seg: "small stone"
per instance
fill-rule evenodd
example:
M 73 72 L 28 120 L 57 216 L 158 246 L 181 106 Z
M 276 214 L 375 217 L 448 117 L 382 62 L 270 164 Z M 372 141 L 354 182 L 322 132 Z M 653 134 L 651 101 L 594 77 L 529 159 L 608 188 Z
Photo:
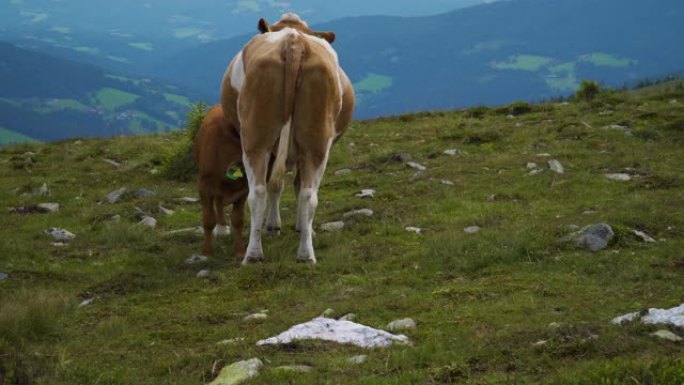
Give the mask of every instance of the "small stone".
M 548 153 L 539 153 L 535 155 L 538 157 L 551 157 L 552 155 Z
M 497 200 L 497 196 L 496 194 L 493 194 L 489 195 L 486 199 L 487 201 L 492 202 L 496 201 Z
M 416 234 L 421 234 L 423 230 L 420 228 L 412 226 L 409 226 L 405 227 L 405 230 L 409 232 L 412 232 Z
M 440 179 L 440 183 L 444 185 L 450 186 L 454 186 L 455 184 L 455 183 L 449 180 L 443 180 L 445 179 L 441 180 Z
M 346 321 L 355 322 L 357 318 L 357 315 L 354 313 L 349 313 L 339 318 L 340 321 Z
M 609 173 L 603 175 L 608 179 L 616 181 L 629 181 L 632 179 L 631 175 L 624 173 Z
M 213 230 L 212 233 L 215 237 L 220 237 L 227 236 L 231 234 L 231 231 L 230 226 L 218 225 L 216 225 Z
M 538 341 L 534 343 L 533 342 L 533 346 L 537 347 L 546 345 L 548 342 L 548 340 L 540 340 Z
M 424 171 L 427 170 L 427 167 L 418 163 L 409 161 L 409 162 L 406 163 L 408 167 L 410 167 L 416 169 L 420 171 Z
M 46 230 L 45 229 L 45 233 L 51 235 L 55 240 L 60 241 L 67 241 L 71 240 L 75 238 L 75 234 L 72 233 L 67 230 L 59 228 L 50 228 Z
M 267 314 L 263 312 L 258 312 L 260 313 L 256 313 L 248 315 L 244 317 L 243 316 L 243 321 L 252 321 L 263 320 L 268 318 L 268 314 Z
M 41 203 L 37 205 L 38 209 L 42 212 L 50 213 L 54 213 L 58 212 L 60 207 L 59 203 Z
M 558 160 L 552 159 L 547 162 L 550 169 L 555 172 L 559 174 L 563 174 L 564 172 L 564 168 L 561 163 Z
M 616 124 L 611 124 L 613 125 L 610 125 L 602 127 L 602 129 L 609 130 L 618 130 L 620 131 L 629 129 L 628 128 L 628 127 Z
M 366 355 L 357 355 L 347 359 L 348 362 L 352 364 L 361 364 L 367 361 L 368 356 Z
M 155 218 L 148 216 L 144 217 L 138 224 L 153 229 L 155 228 L 157 224 L 157 220 Z
M 474 234 L 480 231 L 482 229 L 478 226 L 471 226 L 464 229 L 464 232 L 468 234 Z
M 50 191 L 46 183 L 43 183 L 40 187 L 34 188 L 32 191 L 32 195 L 37 196 L 45 196 L 50 195 Z
M 8 274 L 4 273 L 5 272 L 0 272 L 0 281 L 6 280 L 8 278 Z
M 83 300 L 78 306 L 79 307 L 84 307 L 89 305 L 92 304 L 95 299 L 95 297 L 94 297 Z
M 186 228 L 176 230 L 172 230 L 167 233 L 167 234 L 171 235 L 185 233 L 190 233 L 190 232 L 198 234 L 203 234 L 204 231 L 202 226 L 198 226 L 194 227 Z
M 249 360 L 240 361 L 227 366 L 222 369 L 216 379 L 206 385 L 237 385 L 249 379 L 257 376 L 260 368 L 263 366 L 263 362 L 257 358 L 253 358 Z
M 581 213 L 581 214 L 587 216 L 596 214 L 598 212 L 595 210 L 586 210 Z
M 443 154 L 453 156 L 462 154 L 462 151 L 458 149 L 449 149 L 444 151 L 443 150 Z
M 134 191 L 133 194 L 136 198 L 145 198 L 154 196 L 156 194 L 152 191 L 144 188 L 139 188 Z
M 193 255 L 185 260 L 185 264 L 188 265 L 193 265 L 203 263 L 208 261 L 209 257 L 203 255 L 193 254 Z
M 678 342 L 684 340 L 683 338 L 666 329 L 662 329 L 650 334 L 651 336 L 671 341 L 676 342 Z
M 107 219 L 109 222 L 116 223 L 120 222 L 121 218 L 121 216 L 117 214 L 111 216 Z
M 527 162 L 526 167 L 528 169 L 536 169 L 538 167 L 537 163 L 531 162 Z
M 158 210 L 162 213 L 168 216 L 170 216 L 174 214 L 174 211 L 170 209 L 164 207 L 160 205 L 158 205 Z
M 560 323 L 556 322 L 552 322 L 547 325 L 547 327 L 550 329 L 558 329 L 563 325 Z
M 127 190 L 124 186 L 123 188 L 118 189 L 107 194 L 106 199 L 108 203 L 112 204 L 117 203 L 121 197 Z
M 614 237 L 614 233 L 611 227 L 607 224 L 603 223 L 595 224 L 585 227 L 575 239 L 577 246 L 589 249 L 594 252 L 601 250 L 607 247 L 610 241 Z
M 183 198 L 178 198 L 176 199 L 182 203 L 191 204 L 198 203 L 199 201 L 199 199 L 198 198 L 190 197 L 181 197 Z
M 334 174 L 334 175 L 338 176 L 347 175 L 352 173 L 352 170 L 347 168 L 343 168 L 345 169 L 340 169 L 335 171 Z
M 337 232 L 342 231 L 345 225 L 343 221 L 334 221 L 336 222 L 331 222 L 323 224 L 320 227 L 321 231 L 330 232 Z
M 196 275 L 197 278 L 205 278 L 210 276 L 211 275 L 211 271 L 207 269 L 202 269 L 204 270 L 200 270 Z
M 285 366 L 280 366 L 275 368 L 275 370 L 277 370 L 289 372 L 296 372 L 305 373 L 313 371 L 313 367 L 306 365 L 287 365 Z
M 347 218 L 355 216 L 363 216 L 372 217 L 374 214 L 373 210 L 365 208 L 363 209 L 353 210 L 343 214 L 343 218 Z
M 221 346 L 224 345 L 232 345 L 245 341 L 245 338 L 234 338 L 232 339 L 228 339 L 217 342 L 217 345 Z
M 332 318 L 332 317 L 334 313 L 334 309 L 330 308 L 327 308 L 321 315 L 321 317 Z
M 103 159 L 103 161 L 111 165 L 116 168 L 118 168 L 122 165 L 120 163 L 111 159 Z
M 362 189 L 361 192 L 356 194 L 355 196 L 361 198 L 368 198 L 366 197 L 374 198 L 374 195 L 376 191 L 373 189 Z
M 53 242 L 52 241 L 51 246 L 56 247 L 63 247 L 67 246 L 67 244 L 62 242 Z
M 647 243 L 654 243 L 657 241 L 656 240 L 644 232 L 637 230 L 633 230 L 633 234 L 634 234 L 638 237 L 643 241 Z
M 533 176 L 538 175 L 542 173 L 543 173 L 544 170 L 542 169 L 536 169 L 531 171 L 527 174 Z
M 80 140 L 76 140 L 73 144 L 77 145 L 81 145 L 83 142 Z
M 616 317 L 611 320 L 611 323 L 618 325 L 628 322 L 631 322 L 635 320 L 640 317 L 640 312 L 633 312 L 620 316 Z
M 405 318 L 407 319 L 402 319 L 393 321 L 388 324 L 386 328 L 386 329 L 390 331 L 394 331 L 410 329 L 415 329 L 417 326 L 416 322 L 413 319 L 409 318 Z

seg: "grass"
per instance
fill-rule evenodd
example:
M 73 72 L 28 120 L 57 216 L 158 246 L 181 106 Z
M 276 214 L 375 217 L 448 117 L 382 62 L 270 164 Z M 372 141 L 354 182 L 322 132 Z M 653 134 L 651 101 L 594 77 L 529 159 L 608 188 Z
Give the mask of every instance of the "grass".
M 108 110 L 114 110 L 121 107 L 131 103 L 135 101 L 139 97 L 138 95 L 123 91 L 113 88 L 108 87 L 100 89 L 96 94 L 95 97 L 98 103 L 103 107 Z
M 171 181 L 156 172 L 188 133 L 16 145 L 0 149 L 0 199 L 7 208 L 50 201 L 62 204 L 59 213 L 23 215 L 0 212 L 0 270 L 9 276 L 0 283 L 0 368 L 6 383 L 77 384 L 194 384 L 210 382 L 224 364 L 257 356 L 267 363 L 253 384 L 502 384 L 506 383 L 571 384 L 599 383 L 681 384 L 684 377 L 681 344 L 650 337 L 660 327 L 610 324 L 614 316 L 650 307 L 672 307 L 682 303 L 684 230 L 683 109 L 684 92 L 677 91 L 599 95 L 592 103 L 539 104 L 512 119 L 495 109 L 423 113 L 355 123 L 332 151 L 320 194 L 315 225 L 339 219 L 349 210 L 366 207 L 375 211 L 375 217 L 351 219 L 341 233 L 318 232 L 314 242 L 319 262 L 315 267 L 295 263 L 298 236 L 290 229 L 294 222 L 294 198 L 289 187 L 282 201 L 283 235 L 263 240 L 267 263 L 241 267 L 228 238 L 216 242 L 216 255 L 202 266 L 188 266 L 183 261 L 200 250 L 199 234 L 168 235 L 167 231 L 199 224 L 199 206 L 179 203 L 177 197 L 196 196 L 195 183 Z M 406 332 L 413 345 L 366 351 L 349 346 L 304 342 L 284 347 L 256 347 L 255 342 L 320 314 L 328 307 L 338 316 L 355 312 L 360 323 L 380 328 L 395 319 L 412 317 L 419 328 Z M 569 224 L 584 225 L 608 222 L 617 233 L 617 241 L 606 250 L 592 253 L 561 242 Z M 120 187 L 154 189 L 156 196 L 138 199 L 128 195 L 117 204 L 99 204 L 107 193 Z M 66 247 L 55 247 L 42 230 L 56 225 L 77 234 Z M 155 231 L 136 227 L 135 206 L 152 214 L 160 221 Z M 393 158 L 404 151 L 429 168 L 422 176 Z M 542 153 L 549 153 L 566 167 L 563 175 L 549 171 Z M 626 172 L 639 176 L 629 183 L 606 180 L 604 172 Z M 275 366 L 306 364 L 315 369 L 304 374 L 275 371 Z M 630 235 L 632 229 L 644 230 L 660 242 L 645 245 Z M 49 198 L 21 195 L 44 182 L 51 189 Z M 268 319 L 252 323 L 241 321 L 244 315 L 268 308 Z M 377 189 L 375 199 L 363 200 L 354 196 L 362 188 Z M 546 170 L 541 175 L 529 176 L 525 164 L 533 161 Z M 368 361 L 356 366 L 345 361 L 356 354 L 368 354 Z M 600 128 L 618 123 L 628 127 L 633 134 Z M 176 211 L 171 217 L 154 212 L 159 203 Z M 196 272 L 205 268 L 213 271 L 208 279 L 196 278 Z M 460 156 L 441 155 L 449 147 L 464 151 Z M 406 225 L 426 229 L 422 235 L 406 232 Z M 229 338 L 245 338 L 230 346 L 216 343 Z M 482 231 L 467 235 L 463 229 L 476 224 Z M 27 151 L 34 152 L 32 164 L 22 161 Z M 352 168 L 352 174 L 333 175 L 340 168 Z M 96 298 L 89 306 L 76 307 L 85 298 Z M 106 221 L 114 213 L 122 216 L 120 223 Z M 104 158 L 117 160 L 122 166 L 114 169 Z

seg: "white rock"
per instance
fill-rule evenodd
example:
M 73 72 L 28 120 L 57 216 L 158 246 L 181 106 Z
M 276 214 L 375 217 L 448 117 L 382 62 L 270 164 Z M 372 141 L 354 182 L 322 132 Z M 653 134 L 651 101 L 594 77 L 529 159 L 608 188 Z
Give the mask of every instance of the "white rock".
M 363 209 L 359 209 L 350 211 L 342 215 L 344 219 L 354 216 L 365 216 L 370 217 L 374 215 L 374 214 L 373 210 L 365 208 Z
M 158 210 L 162 213 L 168 216 L 170 216 L 174 214 L 174 211 L 170 209 L 164 207 L 160 205 L 158 205 Z
M 334 174 L 334 175 L 338 176 L 347 175 L 352 173 L 352 170 L 347 168 L 343 168 L 345 169 L 340 169 L 335 171 Z
M 405 318 L 405 319 L 396 320 L 389 323 L 386 327 L 387 330 L 392 331 L 412 329 L 415 329 L 417 325 L 415 321 L 413 319 L 409 318 Z
M 658 325 L 656 324 L 671 325 L 678 327 L 684 327 L 684 303 L 678 306 L 670 309 L 664 309 L 650 308 L 647 313 L 643 316 L 638 312 L 629 313 L 615 318 L 611 321 L 614 324 L 620 324 L 638 319 L 645 324 Z
M 155 218 L 148 216 L 146 216 L 137 224 L 153 229 L 155 228 L 157 224 L 157 220 Z
M 633 230 L 633 233 L 643 241 L 647 243 L 654 243 L 657 241 L 644 232 L 637 230 Z
M 192 204 L 200 202 L 198 198 L 190 197 L 183 197 L 181 198 L 177 198 L 178 201 L 182 203 Z
M 543 173 L 544 170 L 542 169 L 536 169 L 531 171 L 527 174 L 532 176 L 537 175 Z
M 111 159 L 103 159 L 103 161 L 111 165 L 116 168 L 118 168 L 122 165 L 120 163 L 115 161 Z
M 231 231 L 230 226 L 226 225 L 226 226 L 218 224 L 214 227 L 212 233 L 215 237 L 219 237 L 231 235 Z
M 529 169 L 536 169 L 538 167 L 537 163 L 531 162 L 529 162 L 526 164 L 526 168 Z
M 444 151 L 443 150 L 443 154 L 453 156 L 462 154 L 461 150 L 455 149 L 449 149 Z
M 56 247 L 66 247 L 67 245 L 66 243 L 62 242 L 53 242 L 52 241 L 51 246 Z
M 637 312 L 633 312 L 631 313 L 625 314 L 614 318 L 610 321 L 614 324 L 618 325 L 624 323 L 631 322 L 639 318 L 641 313 Z
M 368 197 L 373 198 L 376 191 L 373 189 L 362 189 L 361 192 L 356 194 L 355 196 L 360 198 L 364 198 Z
M 618 181 L 629 181 L 633 178 L 628 174 L 624 173 L 609 173 L 603 175 L 608 179 Z
M 556 159 L 552 159 L 547 162 L 550 169 L 555 172 L 559 174 L 563 174 L 564 172 L 564 168 L 561 163 L 557 160 Z
M 59 228 L 50 228 L 46 230 L 45 229 L 45 233 L 51 235 L 55 240 L 60 241 L 67 241 L 71 240 L 75 238 L 75 234 L 72 233 L 67 230 Z
M 92 304 L 95 299 L 95 297 L 91 298 L 89 298 L 82 301 L 78 306 L 79 307 L 84 307 L 89 305 Z
M 349 313 L 339 318 L 339 320 L 344 321 L 349 321 L 353 322 L 357 319 L 357 315 L 354 313 Z
M 336 222 L 332 222 L 326 223 L 321 225 L 320 228 L 321 231 L 330 232 L 338 232 L 343 230 L 344 226 L 345 225 L 343 221 L 334 221 Z
M 539 153 L 535 155 L 538 157 L 551 157 L 552 155 L 548 153 Z
M 243 316 L 243 321 L 252 321 L 263 320 L 268 318 L 268 314 L 264 312 L 258 312 L 260 313 L 256 313 L 248 315 L 244 317 Z
M 194 227 L 186 228 L 174 230 L 169 231 L 167 234 L 172 235 L 184 233 L 190 233 L 203 234 L 204 231 L 202 226 L 198 226 Z
M 237 385 L 257 376 L 260 368 L 263 366 L 263 362 L 257 358 L 253 358 L 251 359 L 234 363 L 223 368 L 215 380 L 214 380 L 206 385 Z
M 185 264 L 189 265 L 193 265 L 203 263 L 208 261 L 209 257 L 202 255 L 197 254 L 193 254 L 193 255 L 185 260 Z
M 417 234 L 421 234 L 423 230 L 420 228 L 411 226 L 407 226 L 406 228 L 405 226 L 405 230 L 409 232 L 412 232 Z
M 277 370 L 289 372 L 296 372 L 305 373 L 313 371 L 313 367 L 306 365 L 287 365 L 285 366 L 280 366 L 275 368 L 275 370 Z
M 196 275 L 197 278 L 205 278 L 210 276 L 211 275 L 211 271 L 207 269 L 202 269 L 204 270 L 200 270 Z
M 482 229 L 478 226 L 471 226 L 464 229 L 464 232 L 468 234 L 474 234 L 480 231 Z
M 231 338 L 233 339 L 228 339 L 217 342 L 217 345 L 221 346 L 226 345 L 232 345 L 237 344 L 246 340 L 245 338 Z
M 540 340 L 538 341 L 534 343 L 533 342 L 533 346 L 537 347 L 545 345 L 548 343 L 548 340 Z
M 652 336 L 671 341 L 676 342 L 678 342 L 684 340 L 683 338 L 675 334 L 669 330 L 663 329 L 650 334 Z
M 455 183 L 449 180 L 440 180 L 440 183 L 444 185 L 450 186 L 454 186 L 455 184 Z
M 106 196 L 106 200 L 111 204 L 118 202 L 121 197 L 127 190 L 124 186 L 123 188 L 118 189 L 111 192 Z
M 257 342 L 257 346 L 269 345 L 288 344 L 294 341 L 299 340 L 317 339 L 345 344 L 352 344 L 363 348 L 386 347 L 390 345 L 394 342 L 404 343 L 408 343 L 408 337 L 401 335 L 395 335 L 382 330 L 376 329 L 363 325 L 348 321 L 342 321 L 322 317 L 318 317 L 308 322 L 294 326 L 279 335 L 266 339 Z
M 627 130 L 628 128 L 628 127 L 616 124 L 611 124 L 613 125 L 610 125 L 602 127 L 602 129 L 609 130 Z
M 367 355 L 357 355 L 347 359 L 348 362 L 352 364 L 363 364 L 361 363 L 367 362 L 366 361 L 368 357 Z
M 410 161 L 405 164 L 410 167 L 416 169 L 420 171 L 424 171 L 428 168 L 425 166 L 415 162 Z
M 121 218 L 121 216 L 117 214 L 115 214 L 108 218 L 107 221 L 111 222 L 116 223 L 120 222 Z
M 59 203 L 41 203 L 36 206 L 41 210 L 41 211 L 50 213 L 54 213 L 59 211 L 60 207 Z

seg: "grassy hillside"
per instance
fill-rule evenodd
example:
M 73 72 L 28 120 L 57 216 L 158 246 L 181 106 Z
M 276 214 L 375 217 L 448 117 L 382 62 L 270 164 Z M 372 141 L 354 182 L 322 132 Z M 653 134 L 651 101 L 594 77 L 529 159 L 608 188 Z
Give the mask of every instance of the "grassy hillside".
M 294 199 L 289 188 L 283 199 L 283 235 L 264 240 L 267 263 L 241 267 L 228 240 L 219 241 L 216 255 L 204 264 L 188 265 L 184 261 L 199 250 L 201 237 L 192 233 L 173 234 L 169 231 L 199 225 L 199 205 L 182 203 L 178 198 L 197 195 L 194 184 L 165 180 L 158 172 L 171 152 L 184 145 L 182 133 L 127 138 L 95 139 L 8 147 L 0 150 L 0 199 L 5 207 L 0 215 L 0 368 L 5 384 L 199 384 L 209 382 L 225 364 L 256 356 L 266 364 L 252 384 L 500 384 L 504 383 L 575 384 L 680 384 L 684 379 L 683 345 L 649 335 L 668 326 L 611 325 L 612 317 L 651 307 L 670 308 L 683 303 L 684 203 L 684 92 L 676 88 L 656 93 L 604 94 L 594 101 L 415 114 L 373 121 L 357 121 L 333 150 L 320 194 L 315 225 L 338 220 L 351 209 L 371 208 L 375 216 L 350 218 L 340 233 L 318 231 L 314 242 L 319 262 L 315 267 L 295 263 Z M 328 307 L 335 318 L 353 311 L 361 323 L 380 328 L 393 320 L 409 317 L 417 321 L 417 328 L 405 331 L 413 344 L 369 351 L 327 343 L 302 342 L 282 347 L 257 347 L 254 343 L 321 314 Z M 606 250 L 591 252 L 561 240 L 575 227 L 602 222 L 610 224 L 616 235 Z M 44 202 L 60 202 L 57 214 L 12 214 L 6 209 L 31 206 Z M 77 234 L 73 240 L 60 247 L 43 230 L 58 226 Z M 137 226 L 136 207 L 159 220 L 155 230 Z M 123 186 L 129 190 L 116 204 L 101 203 L 108 193 Z M 313 367 L 306 373 L 277 370 L 278 366 L 297 364 Z M 427 168 L 422 174 L 404 164 L 407 155 Z M 244 322 L 244 316 L 268 309 L 267 319 Z M 549 159 L 557 159 L 566 170 L 560 175 L 546 166 Z M 356 198 L 355 194 L 366 187 L 377 190 L 373 199 Z M 131 193 L 139 187 L 154 190 L 155 196 L 137 198 Z M 655 243 L 642 242 L 631 230 L 641 230 L 656 239 Z M 631 181 L 608 180 L 606 173 L 629 173 Z M 367 362 L 353 365 L 346 359 L 367 353 Z M 31 195 L 46 183 L 49 196 Z M 169 216 L 157 212 L 159 204 L 176 212 Z M 404 230 L 407 225 L 423 229 L 421 235 Z M 478 225 L 481 231 L 469 235 L 463 229 Z M 207 278 L 195 276 L 202 268 L 211 270 Z M 460 155 L 443 155 L 446 149 L 460 149 Z M 345 167 L 352 173 L 334 174 Z M 681 328 L 669 330 L 683 337 Z

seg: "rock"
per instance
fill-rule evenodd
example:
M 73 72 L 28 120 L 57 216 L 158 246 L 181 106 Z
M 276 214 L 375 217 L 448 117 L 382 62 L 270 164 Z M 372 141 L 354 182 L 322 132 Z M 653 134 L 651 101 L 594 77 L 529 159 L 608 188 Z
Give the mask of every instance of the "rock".
M 548 153 L 539 153 L 535 155 L 538 157 L 551 157 L 552 155 Z
M 200 270 L 196 275 L 197 278 L 206 278 L 210 276 L 211 275 L 211 271 L 207 269 L 202 269 L 204 270 Z
M 363 364 L 361 363 L 367 362 L 366 361 L 368 357 L 367 355 L 357 355 L 347 359 L 348 362 L 352 364 Z
M 537 175 L 543 173 L 544 170 L 542 169 L 536 169 L 531 171 L 527 174 L 532 176 Z
M 83 300 L 78 306 L 79 307 L 84 307 L 89 305 L 92 304 L 95 299 L 95 297 L 94 297 Z
M 261 312 L 252 314 L 243 317 L 243 321 L 254 321 L 263 320 L 268 318 L 268 314 L 264 311 Z
M 618 181 L 629 181 L 632 179 L 631 175 L 624 173 L 609 173 L 603 175 L 608 179 Z
M 31 195 L 38 196 L 45 196 L 50 195 L 50 191 L 46 183 L 43 183 L 41 186 L 33 189 Z
M 550 169 L 555 172 L 559 174 L 563 174 L 564 172 L 564 168 L 561 163 L 558 160 L 552 159 L 547 162 Z
M 409 232 L 412 232 L 416 234 L 421 234 L 423 230 L 420 228 L 411 226 L 407 226 L 406 228 L 405 226 L 405 230 Z
M 335 342 L 345 344 L 352 344 L 364 348 L 386 347 L 390 345 L 394 342 L 403 343 L 409 343 L 408 337 L 401 335 L 395 335 L 388 332 L 352 322 L 336 320 L 322 317 L 318 317 L 308 322 L 294 326 L 279 335 L 258 341 L 256 346 L 287 344 L 294 342 L 292 341 L 314 339 Z
M 548 342 L 548 340 L 540 340 L 538 341 L 534 343 L 533 342 L 533 346 L 537 347 L 546 345 Z
M 190 233 L 190 232 L 198 234 L 203 234 L 204 231 L 202 226 L 198 226 L 194 227 L 186 228 L 176 230 L 172 230 L 167 233 L 169 235 L 179 234 L 184 233 Z
M 391 322 L 387 325 L 386 329 L 390 331 L 396 331 L 400 330 L 415 329 L 417 326 L 416 322 L 412 319 L 410 318 L 406 318 L 404 319 L 396 320 Z
M 401 152 L 390 156 L 389 160 L 400 163 L 406 163 L 412 160 L 412 158 L 410 154 L 406 152 Z
M 406 163 L 407 166 L 420 171 L 424 171 L 427 170 L 427 167 L 418 163 L 409 161 L 409 162 Z
M 42 212 L 50 213 L 54 213 L 58 212 L 60 207 L 59 203 L 41 203 L 37 205 L 37 208 Z
M 352 173 L 352 170 L 347 168 L 343 168 L 345 169 L 340 169 L 335 171 L 334 174 L 334 175 L 338 176 L 347 175 Z
M 638 237 L 644 242 L 649 243 L 654 243 L 657 241 L 656 240 L 644 232 L 637 230 L 633 230 L 633 234 L 634 234 Z
M 344 219 L 354 216 L 363 216 L 372 217 L 374 214 L 373 210 L 365 208 L 363 209 L 359 209 L 350 211 L 342 215 Z
M 531 162 L 527 162 L 526 167 L 528 169 L 536 169 L 538 167 L 537 163 Z
M 59 228 L 50 228 L 46 230 L 45 229 L 45 233 L 51 235 L 55 240 L 60 241 L 67 241 L 71 240 L 75 238 L 75 234 L 72 233 L 67 230 Z
M 464 232 L 468 234 L 474 234 L 480 231 L 482 229 L 478 226 L 471 226 L 464 229 Z
M 345 225 L 343 221 L 334 221 L 336 222 L 331 222 L 323 224 L 320 227 L 321 231 L 330 232 L 337 232 L 342 231 Z
M 217 342 L 217 345 L 232 345 L 245 341 L 245 338 L 234 338 L 232 339 L 228 339 Z
M 209 257 L 203 255 L 193 254 L 193 255 L 185 260 L 185 264 L 188 265 L 193 265 L 207 262 L 209 259 Z
M 111 159 L 103 159 L 103 161 L 111 165 L 116 168 L 118 168 L 122 165 L 120 163 Z
M 222 369 L 216 379 L 215 379 L 207 385 L 235 385 L 243 382 L 257 376 L 260 368 L 263 366 L 263 362 L 257 358 L 251 358 L 253 359 L 236 362 L 223 368 Z
M 141 220 L 148 216 L 149 216 L 146 212 L 139 207 L 137 206 L 136 206 L 132 209 L 134 210 L 136 219 Z
M 155 218 L 148 216 L 146 216 L 137 224 L 153 229 L 155 228 L 157 224 L 157 220 Z
M 684 340 L 682 337 L 680 337 L 669 330 L 663 329 L 650 334 L 652 336 L 663 339 L 675 342 L 678 342 Z
M 227 236 L 231 234 L 231 231 L 230 226 L 218 225 L 216 225 L 213 230 L 212 233 L 215 237 L 220 237 Z M 203 234 L 203 229 L 202 232 Z
M 424 176 L 425 172 L 423 171 L 417 171 L 411 176 L 410 181 L 414 181 Z
M 487 201 L 492 202 L 496 201 L 498 197 L 497 196 L 496 194 L 493 194 L 489 195 L 486 199 Z
M 365 198 L 367 197 L 374 198 L 374 195 L 376 191 L 373 189 L 362 189 L 361 192 L 356 194 L 355 196 L 361 198 Z
M 457 149 L 449 149 L 444 151 L 443 150 L 443 154 L 453 156 L 462 154 L 462 151 Z
M 178 201 L 182 203 L 191 204 L 198 203 L 199 201 L 199 199 L 198 198 L 190 197 L 184 197 L 180 198 L 177 198 Z
M 594 252 L 601 250 L 607 247 L 610 241 L 614 237 L 614 233 L 612 229 L 608 224 L 603 223 L 599 223 L 588 226 L 578 232 L 580 233 L 574 238 L 577 246 L 588 249 Z
M 321 315 L 321 317 L 331 318 L 334 314 L 334 309 L 330 308 L 327 308 Z
M 8 274 L 4 273 L 5 272 L 0 272 L 0 281 L 6 280 L 8 278 Z
M 67 244 L 62 242 L 53 242 L 52 241 L 51 246 L 56 247 L 63 247 L 67 246 Z
M 313 367 L 306 365 L 287 365 L 285 366 L 280 366 L 275 368 L 275 370 L 277 370 L 289 372 L 296 372 L 305 373 L 313 371 Z
M 158 211 L 168 216 L 170 216 L 174 214 L 174 211 L 170 209 L 164 207 L 160 205 L 158 205 Z
M 552 322 L 547 325 L 548 328 L 554 330 L 558 329 L 563 325 L 560 323 L 556 322 Z
M 127 190 L 124 186 L 123 188 L 118 189 L 109 193 L 106 197 L 105 199 L 111 204 L 117 203 L 119 201 L 121 197 Z
M 621 324 L 634 321 L 635 320 L 640 317 L 640 312 L 634 312 L 623 315 L 614 318 L 610 321 L 614 324 L 620 325 Z
M 354 313 L 349 313 L 339 318 L 340 321 L 349 321 L 353 322 L 356 321 L 357 317 L 358 316 Z
M 152 191 L 144 188 L 137 188 L 133 193 L 133 195 L 137 198 L 145 198 L 154 196 L 156 194 Z
M 440 180 L 440 183 L 444 185 L 450 186 L 454 186 L 455 184 L 455 183 L 449 180 Z
M 628 127 L 616 124 L 611 124 L 613 125 L 610 125 L 602 127 L 602 129 L 607 130 L 627 130 L 628 128 Z
M 107 221 L 114 223 L 116 223 L 120 222 L 121 218 L 121 216 L 117 214 L 115 215 L 113 215 L 108 218 Z

